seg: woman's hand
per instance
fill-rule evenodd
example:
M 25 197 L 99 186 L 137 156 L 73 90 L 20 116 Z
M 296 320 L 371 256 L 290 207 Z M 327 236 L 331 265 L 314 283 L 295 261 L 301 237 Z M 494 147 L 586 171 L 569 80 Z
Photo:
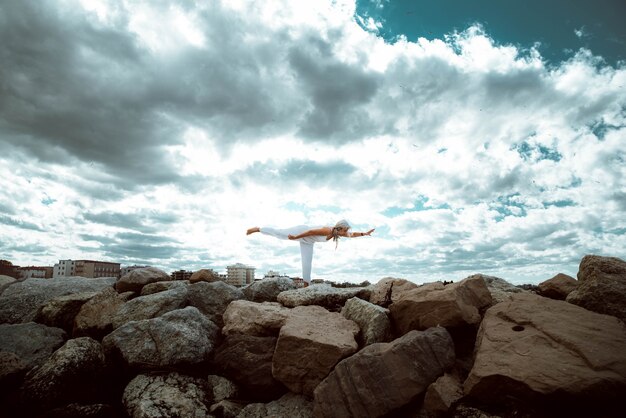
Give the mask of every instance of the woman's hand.
M 372 229 L 370 230 L 365 233 L 364 234 L 364 235 L 371 236 L 371 233 L 376 229 Z
M 296 236 L 289 234 L 288 237 L 289 240 L 295 240 L 297 239 Z

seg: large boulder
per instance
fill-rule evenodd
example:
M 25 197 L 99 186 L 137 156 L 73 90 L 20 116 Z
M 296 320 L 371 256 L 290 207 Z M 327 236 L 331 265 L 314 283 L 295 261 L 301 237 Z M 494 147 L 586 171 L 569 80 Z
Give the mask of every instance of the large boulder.
M 431 287 L 425 286 L 404 292 L 399 300 L 390 306 L 392 320 L 400 334 L 404 334 L 411 330 L 422 330 L 439 325 L 445 327 L 457 327 L 480 324 L 481 318 L 481 310 L 492 303 L 491 295 L 482 277 L 478 276 L 471 276 L 457 283 L 450 284 L 446 286 L 433 284 Z
M 221 280 L 218 274 L 217 274 L 211 269 L 200 269 L 192 274 L 189 279 L 189 282 L 193 284 L 201 281 L 208 282 L 215 282 Z
M 328 374 L 339 361 L 357 351 L 358 345 L 355 339 L 359 332 L 359 328 L 356 323 L 335 312 L 330 312 L 319 306 L 301 306 L 294 308 L 295 314 L 289 317 L 280 331 L 272 363 L 272 375 L 293 392 L 311 396 L 315 388 Z
M 267 417 L 276 418 L 313 418 L 313 409 L 312 402 L 303 396 L 291 393 L 287 393 L 279 399 L 266 404 L 258 403 L 250 404 L 243 408 L 237 418 L 263 418 Z
M 211 401 L 209 394 L 208 385 L 205 379 L 193 377 L 174 372 L 164 375 L 151 375 L 141 374 L 135 377 L 125 388 L 122 401 L 130 418 L 173 418 L 186 417 L 193 418 L 205 418 L 209 416 L 209 408 Z
M 23 324 L 0 324 L 0 351 L 15 353 L 28 369 L 41 366 L 55 350 L 62 346 L 65 341 L 67 336 L 66 332 L 59 328 L 48 327 L 44 325 L 35 323 L 27 323 Z
M 173 279 L 163 270 L 153 267 L 146 267 L 135 269 L 127 273 L 119 279 L 115 285 L 115 289 L 120 293 L 124 293 L 130 291 L 140 293 L 143 287 L 147 284 L 162 281 L 169 281 Z
M 509 300 L 513 294 L 528 292 L 527 291 L 510 283 L 503 279 L 494 276 L 490 276 L 481 274 L 477 274 L 469 277 L 482 277 L 492 297 L 492 303 L 494 304 Z
M 74 337 L 87 336 L 100 340 L 113 330 L 113 318 L 117 312 L 134 292 L 129 292 L 122 294 L 118 294 L 111 286 L 102 291 L 82 305 L 74 321 L 74 327 L 72 333 Z
M 70 335 L 73 329 L 75 318 L 79 312 L 82 306 L 92 298 L 98 294 L 98 292 L 83 292 L 57 297 L 50 300 L 40 307 L 33 321 L 45 325 L 64 329 Z
M 246 299 L 255 302 L 276 302 L 278 294 L 284 291 L 296 289 L 296 285 L 293 280 L 285 277 L 274 277 L 256 281 L 247 286 L 242 289 Z
M 401 293 L 417 288 L 419 285 L 404 279 L 389 277 L 380 280 L 372 286 L 372 288 L 369 301 L 375 304 L 386 308 L 393 302 L 397 301 L 398 297 Z
M 237 397 L 238 393 L 238 389 L 235 383 L 226 378 L 216 375 L 208 375 L 207 380 L 212 394 L 212 398 L 214 402 L 219 402 L 226 399 L 232 399 Z
M 12 352 L 4 351 L 0 351 L 0 393 L 4 393 L 6 391 L 18 386 L 28 369 L 27 365 L 21 360 L 19 356 Z M 3 397 L 0 394 L 0 399 Z
M 359 327 L 361 331 L 358 338 L 360 346 L 381 342 L 386 342 L 390 340 L 391 336 L 391 324 L 388 316 L 389 310 L 356 297 L 348 300 L 344 306 L 341 312 L 344 317 L 355 322 Z
M 189 285 L 189 281 L 161 281 L 159 282 L 149 283 L 142 288 L 140 295 L 144 296 L 177 288 L 185 288 Z
M 235 382 L 240 388 L 245 396 L 251 399 L 264 400 L 270 400 L 275 398 L 286 391 L 285 387 L 272 376 L 272 359 L 277 341 L 277 337 L 266 337 L 241 334 L 231 334 L 226 336 L 222 344 L 216 349 L 214 357 L 214 366 L 222 374 Z
M 227 307 L 232 301 L 244 299 L 244 295 L 241 289 L 237 288 L 222 281 L 212 282 L 213 283 L 201 282 L 193 284 L 188 287 L 188 304 L 197 308 L 219 326 L 223 327 L 223 321 L 222 316 Z
M 0 323 L 24 323 L 33 321 L 40 306 L 52 299 L 60 296 L 83 292 L 98 292 L 112 286 L 115 282 L 115 278 L 98 278 L 68 277 L 67 278 L 39 279 L 33 278 L 11 284 L 0 296 Z
M 623 399 L 626 387 L 626 325 L 612 316 L 598 314 L 568 303 L 530 294 L 518 294 L 510 300 L 491 307 L 486 313 L 479 330 L 476 345 L 476 358 L 472 369 L 464 384 L 465 394 L 487 404 L 507 399 L 514 399 L 529 403 L 543 401 L 556 405 L 579 406 L 586 402 L 592 404 Z
M 162 315 L 168 312 L 183 308 L 187 305 L 187 288 L 175 288 L 170 290 L 139 297 L 133 299 L 120 306 L 115 313 L 112 320 L 112 324 L 114 329 L 119 327 L 128 322 L 154 318 Z
M 568 295 L 566 300 L 571 303 L 595 312 L 614 316 L 626 322 L 626 262 L 618 258 L 587 255 L 581 261 L 578 274 L 578 287 Z
M 22 402 L 26 408 L 32 407 L 43 410 L 73 402 L 89 403 L 102 398 L 102 375 L 105 370 L 105 358 L 100 343 L 88 337 L 83 337 L 69 340 L 49 357 L 42 366 L 28 373 L 20 390 L 20 395 Z
M 362 288 L 337 288 L 324 284 L 319 285 L 312 285 L 305 288 L 290 290 L 282 292 L 277 296 L 277 301 L 283 305 L 292 308 L 297 306 L 318 305 L 333 311 L 340 311 L 347 300 L 353 297 L 359 297 L 368 301 L 372 290 L 368 287 Z
M 175 310 L 156 318 L 139 321 L 132 321 L 118 328 L 103 339 L 103 346 L 108 357 L 119 360 L 130 367 L 144 370 L 170 368 L 189 368 L 203 365 L 208 359 L 214 348 L 219 332 L 218 327 L 193 307 L 188 307 L 183 309 Z
M 4 288 L 16 282 L 17 281 L 14 277 L 4 275 L 0 275 L 0 294 L 3 292 Z
M 427 388 L 423 403 L 423 409 L 429 417 L 445 417 L 449 415 L 452 408 L 463 396 L 463 386 L 458 376 L 446 372 L 443 376 L 441 376 Z
M 418 398 L 426 389 L 433 382 L 454 364 L 455 355 L 452 339 L 447 331 L 441 327 L 435 327 L 422 332 L 412 331 L 389 343 L 378 343 L 367 346 L 356 354 L 340 362 L 324 381 L 320 383 L 314 393 L 314 412 L 316 417 L 331 417 L 335 418 L 350 417 L 371 417 L 394 416 L 388 414 Z
M 578 284 L 577 280 L 572 277 L 562 273 L 560 273 L 549 279 L 541 283 L 538 285 L 539 293 L 543 296 L 558 300 L 565 300 L 568 295 L 577 288 Z
M 260 303 L 243 300 L 236 300 L 229 304 L 223 315 L 224 326 L 221 332 L 226 335 L 235 333 L 252 335 L 257 336 L 273 336 L 277 337 L 281 327 L 284 325 L 292 310 L 277 303 L 269 302 Z

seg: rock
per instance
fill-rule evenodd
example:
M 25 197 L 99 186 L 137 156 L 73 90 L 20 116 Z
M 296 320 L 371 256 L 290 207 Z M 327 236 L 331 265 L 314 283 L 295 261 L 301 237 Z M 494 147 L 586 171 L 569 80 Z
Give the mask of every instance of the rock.
M 567 296 L 566 301 L 594 312 L 615 316 L 626 323 L 626 262 L 618 258 L 612 257 L 604 257 L 592 255 L 586 255 L 581 261 L 578 274 L 578 287 Z
M 67 336 L 65 332 L 59 328 L 48 327 L 44 325 L 30 322 L 23 324 L 0 324 L 0 351 L 10 352 L 16 354 L 29 370 L 42 365 L 55 350 L 62 346 Z
M 144 296 L 177 288 L 185 288 L 189 285 L 189 281 L 162 281 L 158 282 L 150 283 L 144 286 L 141 290 L 141 296 Z
M 56 351 L 38 368 L 33 370 L 26 375 L 24 383 L 20 390 L 22 401 L 26 406 L 34 406 L 38 409 L 44 410 L 74 402 L 92 402 L 98 400 L 103 389 L 100 384 L 105 367 L 105 359 L 100 343 L 88 337 L 68 340 L 63 346 Z
M 213 416 L 223 418 L 237 418 L 245 405 L 244 403 L 228 400 L 223 400 L 214 404 L 210 407 L 209 411 Z
M 477 408 L 465 405 L 459 405 L 454 408 L 453 417 L 458 418 L 503 418 L 499 415 L 494 415 L 483 411 Z M 520 416 L 515 414 L 510 416 Z
M 204 379 L 192 377 L 173 372 L 166 375 L 151 375 L 141 374 L 135 377 L 125 388 L 122 400 L 129 417 L 136 418 L 204 418 L 208 416 L 208 410 L 211 400 L 208 396 L 208 384 Z
M 576 289 L 579 283 L 573 277 L 560 273 L 549 279 L 543 282 L 538 285 L 539 292 L 542 296 L 558 300 L 565 300 L 569 293 Z
M 509 301 L 491 307 L 486 313 L 479 330 L 476 345 L 476 358 L 472 369 L 464 384 L 464 393 L 487 404 L 506 399 L 516 399 L 525 403 L 544 402 L 576 408 L 586 402 L 606 404 L 623 398 L 626 387 L 626 326 L 614 317 L 598 314 L 568 303 L 530 294 L 517 294 Z
M 456 375 L 445 373 L 429 386 L 424 397 L 423 406 L 429 417 L 443 417 L 448 416 L 454 404 L 460 400 L 463 396 L 463 388 L 462 383 Z
M 275 398 L 286 391 L 283 385 L 272 376 L 272 359 L 276 344 L 277 338 L 273 337 L 262 337 L 239 334 L 231 334 L 226 336 L 225 340 L 216 350 L 214 357 L 215 369 L 220 370 L 222 374 L 235 382 L 246 397 L 259 400 L 270 400 Z
M 0 351 L 0 394 L 19 385 L 23 377 L 28 370 L 27 365 L 21 360 L 19 356 L 12 352 L 4 351 Z
M 284 291 L 296 289 L 296 286 L 293 280 L 283 277 L 278 277 L 274 278 L 269 278 L 254 282 L 242 289 L 246 299 L 250 301 L 259 302 L 276 302 L 278 294 Z
M 482 277 L 486 284 L 491 294 L 492 298 L 492 304 L 499 303 L 510 299 L 513 294 L 526 292 L 525 290 L 510 283 L 503 279 L 497 277 L 479 274 L 469 277 Z
M 238 389 L 236 385 L 230 380 L 220 376 L 216 375 L 209 375 L 207 379 L 209 385 L 211 389 L 212 394 L 212 398 L 214 402 L 219 402 L 223 400 L 228 399 L 236 398 L 238 394 Z
M 338 313 L 330 312 L 319 306 L 300 306 L 293 309 L 296 314 L 290 316 L 280 331 L 272 363 L 272 373 L 275 378 L 283 383 L 291 392 L 312 396 L 314 389 L 328 374 L 339 361 L 357 351 L 358 345 L 355 339 L 359 332 L 358 325 L 352 321 L 348 320 Z
M 118 293 L 124 293 L 130 291 L 140 293 L 144 286 L 151 283 L 163 281 L 171 281 L 171 277 L 163 270 L 153 267 L 147 267 L 135 269 L 127 273 L 116 282 L 115 287 Z
M 200 269 L 192 274 L 189 279 L 190 284 L 196 283 L 201 281 L 208 282 L 213 282 L 220 281 L 219 277 L 213 270 L 209 269 Z
M 283 326 L 290 314 L 290 310 L 277 303 L 268 302 L 260 303 L 243 300 L 237 300 L 230 303 L 223 315 L 224 326 L 221 332 L 226 335 L 237 333 L 258 336 L 273 336 L 277 337 L 281 327 Z
M 16 282 L 17 281 L 14 277 L 4 275 L 0 275 L 0 294 L 3 292 L 4 288 Z
M 379 342 L 386 342 L 390 340 L 391 336 L 391 324 L 388 315 L 389 310 L 356 297 L 348 300 L 344 306 L 341 312 L 344 317 L 357 323 L 361 331 L 359 334 L 359 343 L 361 346 Z
M 189 305 L 196 307 L 220 327 L 224 326 L 222 316 L 228 305 L 235 300 L 244 299 L 243 292 L 237 288 L 221 281 L 211 283 L 201 282 L 193 284 L 188 287 L 188 301 Z
M 316 305 L 324 307 L 332 311 L 340 311 L 347 300 L 353 297 L 359 297 L 363 299 L 369 300 L 371 288 L 335 288 L 328 285 L 312 285 L 305 288 L 290 290 L 282 292 L 277 296 L 277 301 L 283 305 L 292 308 L 298 306 Z
M 264 418 L 268 417 L 277 418 L 313 418 L 313 413 L 312 402 L 302 396 L 291 393 L 287 393 L 279 399 L 266 404 L 256 403 L 247 405 L 239 414 L 237 418 Z
M 356 354 L 340 362 L 325 380 L 321 382 L 314 393 L 314 413 L 316 417 L 382 417 L 407 404 L 415 399 L 426 390 L 428 386 L 454 364 L 454 345 L 448 332 L 443 327 L 435 327 L 422 332 L 412 331 L 389 343 L 378 343 L 367 346 Z
M 187 288 L 175 288 L 170 290 L 144 296 L 140 296 L 125 303 L 118 308 L 112 319 L 113 330 L 131 321 L 136 321 L 154 318 L 162 315 L 168 312 L 183 308 L 187 305 Z
M 128 297 L 133 293 L 131 292 L 119 294 L 111 287 L 102 291 L 82 305 L 74 321 L 74 325 L 72 333 L 74 337 L 88 336 L 98 340 L 100 340 L 113 330 L 113 318 L 122 305 L 126 302 Z
M 391 303 L 397 301 L 398 295 L 404 292 L 418 287 L 416 284 L 407 280 L 398 278 L 388 277 L 382 279 L 373 285 L 369 301 L 374 304 L 387 308 Z
M 436 326 L 451 327 L 459 327 L 467 325 L 478 325 L 481 319 L 480 310 L 488 306 L 492 303 L 491 295 L 482 276 L 471 276 L 457 283 L 450 284 L 442 288 L 434 285 L 430 288 L 417 288 L 403 293 L 400 300 L 390 306 L 392 320 L 400 333 L 404 334 L 411 330 L 421 330 Z
M 0 296 L 0 323 L 24 323 L 33 321 L 40 306 L 52 299 L 60 296 L 83 292 L 98 292 L 113 285 L 115 278 L 99 278 L 95 279 L 78 277 L 69 277 L 67 278 L 43 279 L 37 279 L 33 278 L 11 284 Z
M 119 414 L 113 406 L 106 404 L 94 404 L 84 405 L 73 403 L 65 406 L 53 409 L 37 416 L 37 418 L 120 418 Z
M 103 339 L 103 345 L 108 357 L 120 359 L 128 366 L 144 370 L 170 368 L 186 368 L 204 364 L 213 350 L 219 331 L 218 327 L 193 307 L 188 307 L 183 309 L 175 310 L 153 319 L 130 322 L 118 328 Z
M 75 318 L 83 305 L 92 298 L 98 294 L 98 292 L 82 292 L 53 298 L 40 307 L 33 321 L 39 323 L 52 327 L 63 328 L 68 334 L 72 333 Z

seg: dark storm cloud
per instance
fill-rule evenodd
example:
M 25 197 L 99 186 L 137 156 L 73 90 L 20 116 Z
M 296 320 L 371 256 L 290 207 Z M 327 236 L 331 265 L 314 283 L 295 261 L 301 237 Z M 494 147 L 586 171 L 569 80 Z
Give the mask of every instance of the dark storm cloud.
M 81 234 L 80 237 L 86 241 L 94 241 L 101 244 L 100 249 L 106 257 L 123 262 L 148 262 L 151 260 L 161 260 L 176 259 L 182 250 L 180 241 L 162 235 L 152 234 L 146 234 L 131 232 L 120 232 L 111 237 L 105 237 L 88 234 Z M 81 246 L 80 248 L 84 250 L 93 250 L 93 247 Z
M 124 228 L 143 233 L 154 233 L 168 229 L 170 225 L 176 223 L 178 219 L 174 214 L 163 214 L 155 211 L 151 212 L 144 211 L 137 213 L 121 213 L 101 212 L 97 213 L 89 212 L 83 214 L 83 220 L 114 227 Z

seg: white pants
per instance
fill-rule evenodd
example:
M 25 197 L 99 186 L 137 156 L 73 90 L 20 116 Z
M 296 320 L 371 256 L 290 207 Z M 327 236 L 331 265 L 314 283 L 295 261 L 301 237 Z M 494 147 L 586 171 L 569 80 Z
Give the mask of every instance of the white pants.
M 302 277 L 305 282 L 310 283 L 311 279 L 312 261 L 314 246 L 314 242 L 312 242 L 306 238 L 296 240 L 300 243 L 302 270 Z M 288 235 L 296 235 L 311 229 L 310 227 L 303 225 L 293 227 L 284 229 L 279 229 L 268 227 L 264 227 L 260 228 L 260 232 L 280 239 L 284 239 L 289 240 Z

